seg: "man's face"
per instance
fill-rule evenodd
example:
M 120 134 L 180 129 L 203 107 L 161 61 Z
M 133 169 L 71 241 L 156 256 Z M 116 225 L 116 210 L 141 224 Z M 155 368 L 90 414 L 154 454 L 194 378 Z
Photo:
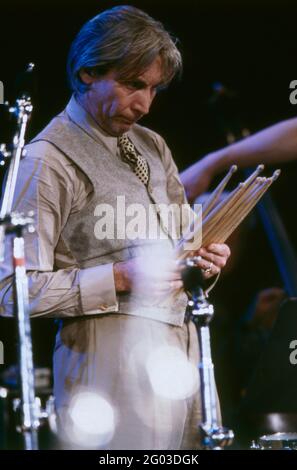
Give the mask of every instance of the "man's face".
M 124 81 L 119 79 L 116 71 L 110 71 L 104 76 L 99 78 L 93 77 L 82 71 L 81 77 L 85 83 L 89 84 L 90 88 L 82 97 L 82 102 L 84 106 L 93 117 L 102 129 L 112 136 L 118 136 L 128 131 L 132 125 L 144 115 L 148 113 L 152 102 L 156 94 L 156 90 L 162 79 L 162 75 L 161 58 L 158 56 L 150 66 L 140 75 L 132 79 Z

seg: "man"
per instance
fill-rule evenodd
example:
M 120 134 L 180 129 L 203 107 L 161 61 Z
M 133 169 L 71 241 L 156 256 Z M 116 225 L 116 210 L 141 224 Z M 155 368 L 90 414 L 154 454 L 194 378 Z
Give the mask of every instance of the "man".
M 57 412 L 62 436 L 75 446 L 117 449 L 159 449 L 190 448 L 199 446 L 198 424 L 201 420 L 201 407 L 198 397 L 198 380 L 192 368 L 188 378 L 194 382 L 189 388 L 187 380 L 179 377 L 178 365 L 182 357 L 187 367 L 198 362 L 197 338 L 194 325 L 185 319 L 186 295 L 182 290 L 181 271 L 173 257 L 175 241 L 159 206 L 174 204 L 179 207 L 186 203 L 183 188 L 169 150 L 161 136 L 135 123 L 149 110 L 158 89 L 168 84 L 181 67 L 181 57 L 173 41 L 162 25 L 137 8 L 122 6 L 105 11 L 86 23 L 78 34 L 71 47 L 68 60 L 68 76 L 73 95 L 65 110 L 59 115 L 28 145 L 26 158 L 22 161 L 14 209 L 25 211 L 33 207 L 36 212 L 36 233 L 27 237 L 26 251 L 29 274 L 31 312 L 33 317 L 50 316 L 61 318 L 61 326 L 57 337 L 54 358 L 54 382 Z M 199 249 L 197 265 L 203 270 L 206 280 L 217 275 L 231 253 L 226 245 L 214 245 Z M 125 215 L 136 209 L 146 210 L 138 225 L 142 228 L 147 220 L 149 227 L 146 237 L 126 236 Z M 8 251 L 2 277 L 2 314 L 10 315 L 12 310 L 11 272 Z M 159 228 L 160 237 L 151 237 L 151 226 Z M 174 372 L 169 381 L 168 368 L 174 366 Z M 164 358 L 169 365 L 159 368 Z M 177 218 L 173 223 L 177 229 L 180 224 Z

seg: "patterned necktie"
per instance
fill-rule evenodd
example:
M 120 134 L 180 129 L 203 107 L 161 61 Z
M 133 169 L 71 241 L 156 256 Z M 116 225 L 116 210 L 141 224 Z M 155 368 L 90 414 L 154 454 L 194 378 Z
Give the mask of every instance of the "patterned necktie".
M 118 143 L 120 150 L 122 159 L 128 163 L 136 175 L 141 181 L 143 184 L 147 185 L 149 181 L 149 168 L 148 164 L 146 160 L 143 156 L 139 154 L 134 145 L 126 134 L 121 135 L 123 136 L 118 137 Z

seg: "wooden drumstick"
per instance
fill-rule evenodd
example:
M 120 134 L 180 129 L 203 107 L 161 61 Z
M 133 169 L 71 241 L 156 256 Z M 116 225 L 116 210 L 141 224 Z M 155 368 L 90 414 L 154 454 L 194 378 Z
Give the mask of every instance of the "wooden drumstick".
M 203 217 L 206 217 L 208 214 L 219 200 L 219 199 L 221 195 L 231 178 L 233 174 L 237 171 L 237 167 L 236 165 L 232 165 L 227 174 L 222 180 L 212 193 L 203 206 Z

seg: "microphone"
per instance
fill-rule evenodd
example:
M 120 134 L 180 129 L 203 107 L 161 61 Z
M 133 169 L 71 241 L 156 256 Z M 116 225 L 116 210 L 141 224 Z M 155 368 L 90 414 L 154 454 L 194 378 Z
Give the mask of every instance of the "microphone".
M 205 285 L 205 280 L 202 273 L 201 269 L 194 265 L 191 265 L 191 260 L 187 260 L 186 266 L 182 272 L 182 279 L 184 286 L 185 290 L 190 292 L 195 297 L 199 297 L 202 295 L 204 296 L 203 288 Z

